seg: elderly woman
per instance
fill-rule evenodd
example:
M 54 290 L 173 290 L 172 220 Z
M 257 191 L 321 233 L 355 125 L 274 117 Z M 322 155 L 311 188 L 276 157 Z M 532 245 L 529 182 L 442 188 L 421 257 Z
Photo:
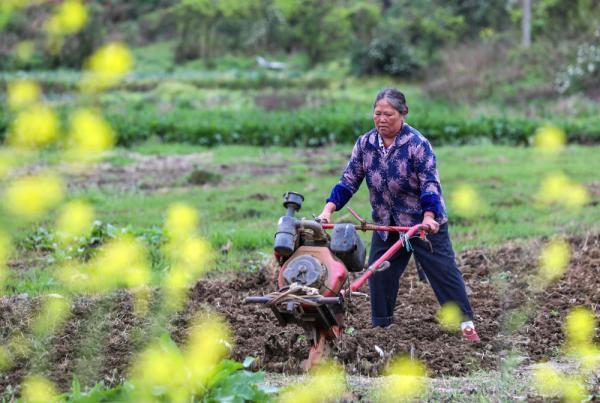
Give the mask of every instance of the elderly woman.
M 373 219 L 377 224 L 386 225 L 411 226 L 421 223 L 429 227 L 428 239 L 433 247 L 432 252 L 427 243 L 419 239 L 412 240 L 411 244 L 416 258 L 424 270 L 440 305 L 450 302 L 456 303 L 463 312 L 462 333 L 467 340 L 479 341 L 472 319 L 473 315 L 462 276 L 455 262 L 455 256 L 449 236 L 447 218 L 439 177 L 436 167 L 436 159 L 430 144 L 424 136 L 404 121 L 408 112 L 405 96 L 396 89 L 386 88 L 376 96 L 373 111 L 374 128 L 358 138 L 349 161 L 339 181 L 333 188 L 320 216 L 321 221 L 329 222 L 334 211 L 340 210 L 359 188 L 364 177 L 369 188 Z M 375 273 L 369 280 L 373 326 L 387 327 L 392 326 L 394 309 L 399 289 L 399 280 L 410 258 L 412 252 L 403 249 L 390 259 L 391 267 L 387 270 Z M 369 257 L 369 265 L 383 255 L 398 239 L 398 233 L 374 232 Z

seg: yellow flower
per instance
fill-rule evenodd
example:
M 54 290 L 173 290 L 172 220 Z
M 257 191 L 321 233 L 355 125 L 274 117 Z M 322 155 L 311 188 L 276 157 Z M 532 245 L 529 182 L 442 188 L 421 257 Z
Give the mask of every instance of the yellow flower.
M 21 178 L 10 184 L 5 194 L 5 203 L 8 211 L 22 218 L 30 220 L 40 218 L 50 209 L 59 203 L 63 196 L 64 185 L 60 178 L 51 174 L 38 174 L 38 175 Z
M 220 361 L 228 356 L 230 352 L 228 346 L 230 346 L 231 335 L 229 330 L 224 322 L 216 317 L 211 315 L 209 318 L 202 320 L 196 320 L 190 332 L 189 340 L 185 349 L 185 359 L 187 367 L 190 369 L 192 380 L 201 387 L 195 389 L 197 393 L 201 393 L 206 386 L 210 376 L 214 373 L 215 368 Z
M 58 392 L 52 383 L 48 380 L 40 376 L 31 376 L 26 378 L 23 384 L 23 388 L 22 397 L 24 401 L 30 403 L 45 403 L 58 401 Z
M 462 318 L 462 312 L 456 303 L 450 302 L 444 304 L 440 309 L 436 315 L 438 320 L 444 329 L 451 332 L 455 332 L 459 331 Z
M 113 147 L 115 140 L 115 135 L 109 123 L 98 112 L 88 109 L 77 109 L 71 116 L 70 123 L 69 148 L 68 153 L 70 157 L 78 160 L 87 159 L 94 159 L 100 153 Z
M 33 56 L 35 49 L 34 43 L 31 41 L 25 40 L 27 41 L 22 41 L 18 43 L 15 49 L 15 54 L 18 60 L 25 63 L 31 60 Z
M 63 323 L 70 311 L 70 302 L 62 296 L 57 294 L 49 294 L 43 304 L 41 310 L 32 327 L 35 333 L 39 335 L 45 335 L 53 331 Z
M 93 267 L 94 278 L 91 282 L 99 288 L 96 291 L 108 290 L 117 287 L 121 285 L 130 288 L 142 286 L 149 283 L 150 279 L 150 271 L 149 266 L 143 245 L 137 240 L 127 237 L 109 242 L 103 249 L 92 263 Z
M 461 184 L 451 195 L 451 201 L 452 205 L 457 212 L 459 214 L 466 217 L 473 217 L 481 214 L 484 210 L 484 206 L 479 196 L 473 187 L 466 184 Z
M 596 324 L 595 317 L 589 309 L 582 307 L 577 307 L 570 311 L 565 320 L 564 328 L 567 338 L 567 342 L 572 346 L 591 344 L 595 333 Z
M 170 237 L 177 240 L 182 240 L 192 236 L 196 230 L 198 223 L 198 215 L 195 209 L 188 204 L 180 203 L 173 203 L 167 210 L 165 222 L 165 228 Z
M 54 141 L 57 136 L 59 124 L 57 116 L 50 108 L 40 105 L 34 105 L 20 112 L 15 119 L 8 131 L 7 140 L 8 144 L 20 148 L 34 148 L 44 146 Z
M 534 146 L 542 152 L 546 154 L 557 154 L 563 149 L 566 142 L 566 136 L 565 132 L 561 129 L 553 126 L 545 126 L 538 129 L 534 138 Z
M 88 61 L 88 70 L 82 80 L 81 87 L 84 92 L 92 92 L 102 90 L 118 84 L 132 68 L 133 62 L 133 58 L 128 48 L 123 43 L 111 43 L 100 48 L 92 55 Z
M 10 238 L 6 233 L 0 232 L 0 289 L 2 288 L 3 284 L 6 274 L 6 264 L 9 256 L 12 250 L 12 244 Z
M 570 247 L 564 240 L 553 240 L 546 245 L 542 251 L 539 259 L 540 267 L 540 274 L 543 280 L 546 282 L 552 281 L 560 277 L 565 271 L 570 260 Z
M 572 208 L 579 208 L 584 206 L 590 202 L 590 196 L 588 190 L 584 186 L 575 183 L 571 183 L 564 196 L 564 202 L 567 207 Z
M 15 110 L 31 105 L 39 101 L 41 94 L 40 86 L 36 82 L 29 80 L 18 80 L 9 83 L 7 88 L 8 96 L 7 102 L 9 107 Z
M 590 198 L 589 193 L 584 187 L 579 184 L 573 182 L 564 174 L 560 172 L 556 172 L 549 175 L 543 179 L 538 194 L 538 200 L 545 204 L 559 203 L 571 208 L 578 208 L 583 206 L 588 203 Z
M 310 374 L 309 378 L 300 384 L 293 385 L 285 390 L 280 397 L 280 403 L 306 403 L 334 401 L 342 396 L 346 389 L 345 375 L 343 370 L 331 363 L 323 363 L 314 369 Z
M 412 360 L 406 356 L 401 356 L 393 361 L 386 371 L 387 376 L 383 390 L 382 396 L 382 400 L 387 402 L 408 401 L 421 397 L 427 391 L 427 373 L 425 365 L 417 360 Z
M 169 397 L 171 401 L 183 401 L 188 400 L 191 395 L 189 386 L 190 380 L 190 375 L 185 365 L 184 358 L 181 353 L 173 343 L 161 342 L 154 345 L 146 349 L 135 361 L 132 370 L 132 383 L 135 385 L 133 401 L 154 401 L 160 396 Z
M 84 235 L 89 232 L 94 218 L 94 212 L 92 207 L 84 201 L 76 200 L 68 203 L 63 207 L 56 224 L 56 230 L 63 241 L 71 241 L 74 237 L 78 237 Z
M 0 181 L 6 177 L 11 173 L 12 169 L 16 162 L 16 159 L 13 153 L 10 152 L 5 149 L 0 149 Z
M 545 397 L 549 397 L 560 396 L 562 393 L 563 384 L 565 379 L 560 372 L 548 365 L 543 365 L 534 369 L 533 374 L 533 381 L 538 393 Z
M 81 29 L 85 24 L 87 20 L 87 11 L 83 3 L 77 0 L 64 0 L 57 8 L 55 15 L 58 21 L 59 34 L 73 34 L 81 30 Z
M 567 379 L 563 387 L 563 400 L 568 403 L 578 403 L 584 401 L 588 394 L 588 393 L 584 384 L 581 380 L 577 379 Z
M 582 370 L 586 373 L 589 373 L 598 369 L 600 369 L 600 349 L 596 346 L 591 343 L 582 343 L 571 348 L 570 353 L 573 356 L 578 360 L 581 365 Z

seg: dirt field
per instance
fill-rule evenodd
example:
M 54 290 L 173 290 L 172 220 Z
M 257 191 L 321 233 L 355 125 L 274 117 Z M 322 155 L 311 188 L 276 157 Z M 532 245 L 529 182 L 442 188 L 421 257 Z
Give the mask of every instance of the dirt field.
M 492 370 L 502 367 L 503 358 L 516 352 L 522 366 L 556 357 L 560 352 L 563 319 L 569 310 L 578 305 L 587 306 L 600 319 L 600 235 L 591 235 L 570 240 L 574 253 L 568 270 L 561 280 L 542 292 L 532 292 L 528 286 L 528 280 L 535 271 L 538 244 L 508 244 L 495 250 L 473 249 L 460 254 L 459 259 L 476 314 L 481 343 L 465 343 L 459 336 L 443 332 L 433 317 L 438 307 L 429 285 L 418 281 L 412 266 L 402 278 L 401 291 L 395 317 L 398 325 L 391 330 L 372 329 L 370 325 L 370 309 L 368 301 L 355 297 L 349 311 L 347 332 L 333 348 L 332 356 L 343 365 L 349 375 L 379 375 L 390 358 L 399 353 L 411 354 L 425 362 L 431 376 L 461 376 L 481 369 Z M 210 307 L 223 315 L 231 326 L 235 339 L 233 357 L 240 360 L 249 355 L 257 358 L 253 367 L 272 373 L 298 374 L 309 349 L 300 327 L 278 327 L 269 309 L 255 305 L 243 305 L 242 300 L 249 295 L 260 295 L 274 290 L 273 272 L 265 268 L 258 273 L 226 274 L 225 278 L 201 280 L 190 292 L 186 307 L 170 319 L 172 337 L 179 342 L 184 341 L 190 321 L 198 311 Z M 135 315 L 131 296 L 123 292 L 106 297 L 77 299 L 69 320 L 47 343 L 48 354 L 42 357 L 46 362 L 42 369 L 63 389 L 69 388 L 74 372 L 79 375 L 87 362 L 87 384 L 104 380 L 108 385 L 123 381 L 133 353 L 142 343 L 147 321 Z M 0 299 L 0 336 L 3 341 L 28 332 L 29 320 L 40 304 L 36 299 L 15 296 Z M 15 388 L 32 365 L 34 354 L 24 354 L 0 375 L 0 390 Z M 88 344 L 95 334 L 102 334 L 101 343 Z M 375 345 L 384 352 L 383 358 L 376 350 Z

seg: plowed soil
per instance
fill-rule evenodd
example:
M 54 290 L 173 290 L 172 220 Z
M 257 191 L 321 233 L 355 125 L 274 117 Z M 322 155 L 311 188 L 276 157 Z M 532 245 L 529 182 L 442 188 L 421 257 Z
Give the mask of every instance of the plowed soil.
M 434 318 L 439 307 L 429 284 L 418 282 L 414 266 L 409 266 L 401 281 L 401 288 L 395 313 L 395 326 L 388 330 L 371 328 L 369 301 L 360 297 L 354 297 L 348 310 L 346 331 L 342 338 L 331 346 L 331 356 L 345 367 L 349 374 L 380 375 L 391 357 L 404 352 L 426 363 L 431 376 L 449 375 L 460 376 L 476 370 L 501 368 L 503 357 L 516 352 L 525 364 L 553 358 L 559 351 L 563 340 L 562 325 L 566 314 L 576 306 L 587 306 L 600 320 L 600 234 L 570 239 L 573 252 L 567 271 L 561 279 L 543 290 L 536 291 L 530 284 L 536 270 L 541 241 L 525 244 L 511 243 L 496 249 L 473 249 L 460 254 L 458 258 L 468 289 L 481 342 L 471 343 L 463 341 L 459 335 L 444 332 Z M 184 342 L 192 318 L 203 309 L 217 310 L 228 322 L 235 337 L 232 357 L 241 361 L 247 356 L 257 357 L 253 368 L 280 373 L 299 373 L 309 347 L 302 329 L 296 326 L 280 327 L 269 309 L 263 306 L 242 304 L 248 295 L 262 295 L 275 290 L 274 271 L 266 267 L 256 273 L 231 273 L 221 278 L 201 280 L 191 289 L 186 306 L 170 320 L 170 330 L 175 341 Z M 78 359 L 79 333 L 91 324 L 91 311 L 102 304 L 108 312 L 100 326 L 105 335 L 95 375 L 87 380 L 92 384 L 101 380 L 109 384 L 120 382 L 125 376 L 132 354 L 144 343 L 135 342 L 144 331 L 145 319 L 136 317 L 131 298 L 124 291 L 105 298 L 108 305 L 95 300 L 77 300 L 70 319 L 49 341 L 47 375 L 64 389 L 68 387 Z M 28 321 L 40 302 L 34 299 L 12 297 L 0 299 L 0 336 L 2 343 L 19 334 L 27 333 Z M 0 390 L 17 387 L 31 365 L 27 358 L 19 356 L 0 375 Z
M 434 317 L 439 306 L 429 285 L 418 281 L 414 267 L 409 267 L 402 278 L 400 294 L 395 312 L 395 326 L 388 330 L 371 327 L 369 302 L 358 297 L 354 298 L 348 312 L 346 334 L 332 346 L 332 356 L 344 365 L 347 372 L 368 375 L 380 374 L 391 357 L 402 352 L 425 361 L 432 375 L 461 375 L 474 370 L 498 368 L 503 357 L 515 350 L 522 355 L 524 363 L 552 357 L 559 349 L 563 339 L 561 327 L 565 316 L 573 307 L 580 305 L 588 307 L 600 319 L 600 236 L 571 239 L 574 253 L 567 271 L 561 280 L 540 293 L 530 289 L 529 284 L 536 271 L 539 243 L 527 245 L 510 244 L 496 250 L 470 250 L 461 254 L 459 260 L 468 289 L 481 342 L 469 343 L 462 340 L 460 336 L 443 331 Z M 241 360 L 246 356 L 256 356 L 255 367 L 269 371 L 295 373 L 300 372 L 302 360 L 306 359 L 309 346 L 302 329 L 294 326 L 279 327 L 271 311 L 263 306 L 242 304 L 245 296 L 265 294 L 275 289 L 274 275 L 267 270 L 258 273 L 240 274 L 230 281 L 201 281 L 191 291 L 187 309 L 179 314 L 178 324 L 183 327 L 198 309 L 208 305 L 224 315 L 231 325 L 236 339 L 234 357 Z M 516 319 L 522 311 L 524 316 L 520 324 Z

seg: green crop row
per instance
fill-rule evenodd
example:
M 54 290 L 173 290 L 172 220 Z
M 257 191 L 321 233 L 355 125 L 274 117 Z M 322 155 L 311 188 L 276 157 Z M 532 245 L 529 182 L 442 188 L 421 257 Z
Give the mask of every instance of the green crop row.
M 118 133 L 118 144 L 125 146 L 141 142 L 154 136 L 165 142 L 182 142 L 208 146 L 231 144 L 298 146 L 314 146 L 333 143 L 353 143 L 359 135 L 373 127 L 369 112 L 355 104 L 337 104 L 333 103 L 319 108 L 302 108 L 292 111 L 266 111 L 256 107 L 238 110 L 227 108 L 206 109 L 178 108 L 163 112 L 159 106 L 138 104 L 134 107 L 113 106 L 106 109 L 106 117 Z M 548 123 L 542 120 L 519 117 L 499 116 L 467 117 L 456 114 L 431 111 L 422 113 L 411 113 L 408 122 L 424 134 L 434 145 L 453 144 L 469 144 L 487 142 L 498 144 L 528 144 L 538 127 Z M 556 124 L 567 132 L 569 143 L 596 144 L 600 141 L 600 116 L 561 121 Z M 9 123 L 9 117 L 0 110 L 0 137 L 3 137 Z
M 306 74 L 298 72 L 244 71 L 233 70 L 228 72 L 196 71 L 166 73 L 132 73 L 119 85 L 119 89 L 133 91 L 147 91 L 153 89 L 166 80 L 173 80 L 192 85 L 198 88 L 242 89 L 285 88 L 297 88 L 310 89 L 327 87 L 331 81 L 331 77 L 324 74 Z M 76 91 L 82 74 L 76 71 L 36 71 L 34 72 L 0 73 L 0 88 L 5 88 L 8 83 L 17 80 L 28 79 L 38 82 L 46 93 Z
M 186 142 L 199 145 L 242 144 L 260 145 L 315 146 L 332 143 L 353 143 L 358 136 L 372 128 L 372 121 L 369 113 L 355 105 L 338 105 L 332 104 L 318 109 L 306 108 L 290 111 L 265 111 L 259 108 L 242 110 L 220 109 L 193 110 L 189 109 L 175 109 L 165 113 L 152 106 L 131 110 L 111 110 L 108 114 L 109 119 L 118 132 L 120 145 L 128 145 L 145 140 L 150 137 L 157 137 L 167 142 Z M 409 123 L 423 133 L 434 144 L 464 144 L 482 142 L 490 142 L 498 144 L 528 144 L 537 128 L 548 122 L 518 117 L 492 116 L 469 118 L 448 114 L 416 113 L 410 116 Z M 569 142 L 584 143 L 598 143 L 600 139 L 600 117 L 574 120 L 563 120 L 558 125 L 567 131 Z

